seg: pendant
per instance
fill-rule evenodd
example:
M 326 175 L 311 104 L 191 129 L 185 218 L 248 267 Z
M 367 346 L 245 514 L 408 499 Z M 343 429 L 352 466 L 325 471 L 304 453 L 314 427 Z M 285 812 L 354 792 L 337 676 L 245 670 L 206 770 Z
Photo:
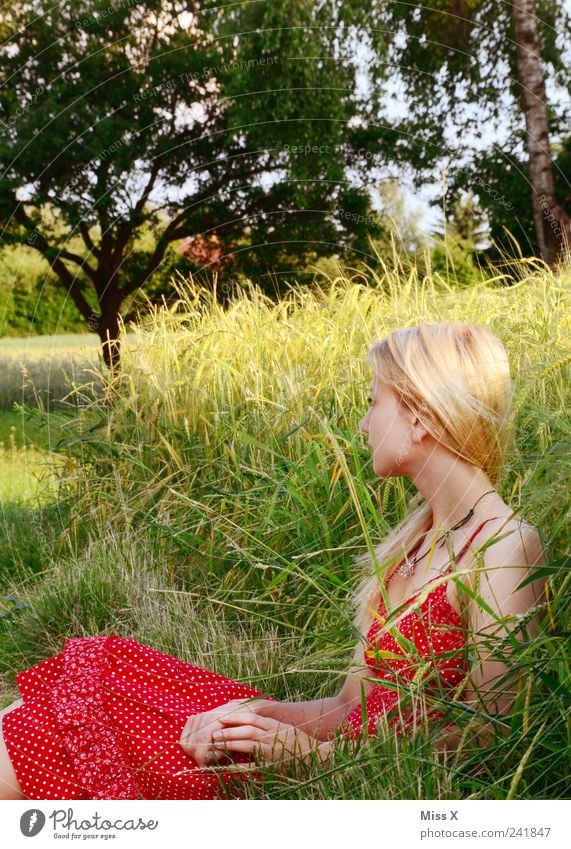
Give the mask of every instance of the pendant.
M 398 571 L 401 576 L 406 578 L 413 574 L 415 570 L 416 566 L 416 562 L 410 561 L 406 557 L 406 561 L 400 566 Z

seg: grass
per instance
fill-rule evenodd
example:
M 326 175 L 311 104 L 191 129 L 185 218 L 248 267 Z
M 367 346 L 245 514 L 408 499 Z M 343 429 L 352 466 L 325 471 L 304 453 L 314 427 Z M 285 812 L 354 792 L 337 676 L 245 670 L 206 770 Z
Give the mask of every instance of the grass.
M 57 490 L 57 483 L 53 468 L 53 459 L 50 455 L 50 431 L 40 421 L 26 421 L 25 414 L 14 411 L 0 411 L 0 493 L 2 502 L 48 503 L 54 500 Z
M 82 402 L 85 397 L 91 398 L 99 393 L 102 387 L 100 344 L 98 336 L 92 333 L 0 338 L 0 367 L 2 374 L 2 381 L 0 385 L 0 411 L 12 411 L 14 402 L 48 410 L 67 409 Z M 132 334 L 127 332 L 124 343 L 129 346 Z M 70 393 L 74 393 L 72 403 Z
M 433 753 L 431 734 L 374 740 L 350 758 L 341 746 L 330 768 L 283 776 L 267 771 L 263 788 L 251 787 L 247 792 L 270 798 L 560 798 L 566 794 L 571 736 L 566 703 L 571 684 L 565 637 L 569 627 L 568 576 L 563 557 L 569 549 L 569 271 L 556 275 L 530 263 L 517 266 L 517 285 L 504 286 L 501 279 L 459 291 L 431 278 L 422 281 L 387 270 L 367 287 L 341 276 L 273 304 L 252 286 L 223 309 L 191 283 L 179 287 L 179 309 L 155 314 L 134 335 L 125 353 L 112 411 L 95 401 L 77 406 L 73 415 L 28 411 L 19 414 L 34 450 L 58 451 L 57 495 L 27 535 L 21 531 L 32 514 L 10 505 L 13 558 L 0 561 L 4 595 L 0 621 L 0 662 L 5 703 L 16 697 L 15 672 L 59 651 L 68 637 L 108 633 L 130 636 L 183 659 L 247 682 L 281 699 L 308 699 L 338 691 L 357 639 L 348 602 L 357 579 L 352 559 L 381 537 L 403 513 L 413 490 L 408 479 L 375 479 L 366 442 L 358 432 L 370 376 L 365 357 L 369 344 L 392 328 L 428 321 L 463 320 L 489 325 L 505 342 L 516 381 L 517 443 L 498 489 L 506 501 L 544 532 L 552 567 L 549 604 L 539 637 L 522 648 L 519 659 L 526 671 L 509 738 L 482 752 L 461 752 L 455 760 Z

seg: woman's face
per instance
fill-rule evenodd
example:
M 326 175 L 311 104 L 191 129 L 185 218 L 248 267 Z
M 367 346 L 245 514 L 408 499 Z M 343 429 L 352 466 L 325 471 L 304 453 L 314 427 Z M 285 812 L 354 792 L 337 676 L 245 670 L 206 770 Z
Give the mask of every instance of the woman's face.
M 362 432 L 368 434 L 368 444 L 372 452 L 373 466 L 375 473 L 384 477 L 407 475 L 406 464 L 412 444 L 411 435 L 411 415 L 399 401 L 398 396 L 378 379 L 374 378 L 370 388 L 369 407 L 359 426 Z

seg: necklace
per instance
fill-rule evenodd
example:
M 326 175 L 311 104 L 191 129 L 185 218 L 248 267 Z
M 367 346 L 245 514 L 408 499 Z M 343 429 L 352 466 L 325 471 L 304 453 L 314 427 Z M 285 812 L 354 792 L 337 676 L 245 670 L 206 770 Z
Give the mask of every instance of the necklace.
M 405 562 L 395 571 L 404 578 L 410 577 L 415 571 L 419 561 L 428 554 L 431 549 L 426 552 L 418 559 L 415 554 L 410 561 L 405 552 Z M 490 490 L 482 495 L 475 503 L 466 516 L 455 525 L 443 534 L 440 538 L 441 542 L 438 543 L 438 547 L 441 547 L 443 541 L 448 533 L 461 527 L 467 523 L 473 515 L 475 507 L 484 496 L 496 490 Z M 418 549 L 426 537 L 426 533 L 421 542 L 417 547 Z

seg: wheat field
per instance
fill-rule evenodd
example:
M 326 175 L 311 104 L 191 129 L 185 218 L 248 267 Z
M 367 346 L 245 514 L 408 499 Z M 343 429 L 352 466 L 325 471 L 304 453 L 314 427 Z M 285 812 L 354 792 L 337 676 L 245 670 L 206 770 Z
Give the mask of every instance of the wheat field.
M 539 636 L 522 647 L 517 660 L 525 669 L 508 736 L 488 750 L 473 752 L 468 741 L 453 756 L 434 753 L 430 727 L 407 739 L 381 734 L 351 755 L 341 744 L 326 771 L 314 765 L 282 776 L 264 768 L 264 784 L 244 791 L 265 798 L 389 798 L 393 799 L 512 798 L 563 798 L 568 791 L 570 743 L 569 602 L 570 285 L 571 269 L 550 272 L 537 263 L 524 261 L 502 276 L 459 290 L 441 280 L 387 269 L 364 283 L 341 273 L 274 303 L 253 285 L 243 287 L 224 309 L 191 280 L 177 283 L 177 303 L 145 320 L 124 346 L 122 374 L 112 382 L 99 371 L 93 347 L 86 369 L 113 402 L 103 406 L 100 391 L 89 397 L 87 373 L 75 383 L 80 398 L 59 409 L 19 398 L 15 382 L 4 386 L 0 491 L 2 498 L 0 649 L 3 705 L 17 697 L 15 672 L 61 650 L 67 637 L 116 633 L 251 684 L 281 699 L 307 699 L 333 694 L 341 686 L 356 640 L 350 602 L 358 578 L 353 559 L 381 538 L 404 513 L 415 488 L 406 478 L 376 479 L 365 438 L 358 432 L 371 375 L 365 358 L 368 346 L 393 328 L 434 321 L 466 321 L 487 325 L 505 342 L 515 382 L 516 444 L 498 488 L 505 501 L 541 530 L 549 557 L 549 594 Z M 9 492 L 27 433 L 36 455 L 50 466 L 50 488 L 36 501 L 32 490 Z M 35 373 L 35 384 L 44 390 L 77 348 L 54 348 Z M 2 339 L 0 359 L 11 357 Z

